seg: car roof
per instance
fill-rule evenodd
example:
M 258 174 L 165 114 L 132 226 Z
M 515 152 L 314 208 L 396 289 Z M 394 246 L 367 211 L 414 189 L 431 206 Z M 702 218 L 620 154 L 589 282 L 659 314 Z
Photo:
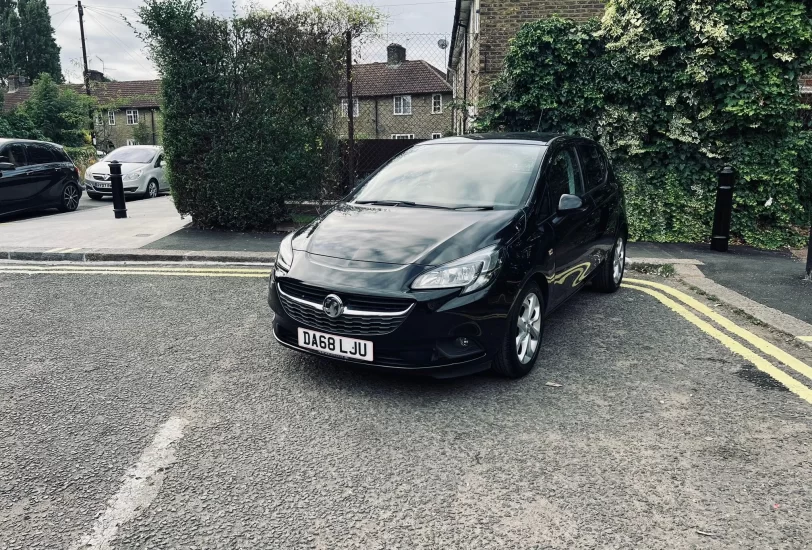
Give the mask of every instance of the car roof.
M 432 140 L 423 142 L 418 145 L 427 145 L 456 143 L 460 144 L 474 142 L 528 144 L 545 145 L 550 144 L 553 140 L 570 137 L 563 134 L 553 133 L 523 132 L 508 132 L 504 133 L 490 133 L 472 134 Z
M 63 146 L 59 144 L 45 141 L 37 140 L 24 139 L 10 138 L 0 138 L 0 146 L 9 143 L 22 143 L 43 144 L 60 148 L 63 148 Z
M 126 146 L 121 146 L 116 148 L 116 150 L 121 149 L 127 148 L 146 149 L 157 150 L 162 149 L 162 146 L 156 145 L 124 145 Z

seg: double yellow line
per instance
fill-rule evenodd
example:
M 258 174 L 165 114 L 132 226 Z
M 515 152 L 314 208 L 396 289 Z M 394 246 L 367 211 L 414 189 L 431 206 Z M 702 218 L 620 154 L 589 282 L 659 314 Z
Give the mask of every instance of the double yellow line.
M 804 400 L 812 405 L 812 389 L 788 374 L 763 357 L 697 315 L 694 311 L 703 315 L 730 333 L 743 340 L 766 356 L 771 357 L 812 382 L 812 367 L 760 337 L 719 314 L 704 304 L 684 293 L 668 286 L 654 282 L 636 279 L 625 279 L 623 287 L 637 290 L 653 297 L 718 341 L 733 352 L 740 355 Z M 676 298 L 681 304 L 666 295 Z M 694 310 L 689 310 L 686 305 Z
M 56 265 L 46 265 L 24 264 L 6 265 L 0 264 L 0 273 L 35 275 L 39 274 L 84 275 L 136 275 L 205 277 L 268 278 L 271 268 L 253 267 L 228 267 L 188 266 L 178 267 L 161 265 L 143 266 L 120 265 L 112 266 Z

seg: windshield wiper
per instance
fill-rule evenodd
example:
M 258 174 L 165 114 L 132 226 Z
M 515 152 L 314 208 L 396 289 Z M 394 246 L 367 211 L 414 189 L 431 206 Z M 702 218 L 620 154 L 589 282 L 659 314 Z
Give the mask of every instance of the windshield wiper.
M 369 205 L 391 206 L 402 207 L 422 208 L 439 209 L 450 209 L 450 208 L 441 206 L 424 204 L 417 203 L 412 201 L 390 200 L 371 200 L 369 201 L 356 201 L 356 204 Z
M 462 207 L 457 207 L 453 209 L 455 210 L 474 210 L 487 211 L 494 210 L 494 206 L 460 206 Z

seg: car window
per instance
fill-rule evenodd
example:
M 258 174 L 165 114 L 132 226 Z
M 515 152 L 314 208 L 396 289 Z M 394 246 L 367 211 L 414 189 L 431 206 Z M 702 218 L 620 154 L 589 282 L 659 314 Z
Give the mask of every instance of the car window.
M 151 148 L 145 148 L 129 146 L 130 147 L 123 147 L 115 150 L 105 157 L 105 162 L 117 161 L 121 163 L 137 163 L 146 164 L 151 163 L 155 155 L 155 149 Z
M 162 165 L 163 159 L 163 154 L 159 154 L 157 158 L 155 163 L 155 167 L 159 167 Z
M 52 150 L 54 154 L 57 161 L 60 162 L 68 162 L 72 163 L 72 161 L 63 148 L 53 147 Z
M 447 143 L 420 146 L 410 149 L 385 166 L 361 187 L 355 198 L 356 202 L 399 201 L 451 208 L 471 207 L 518 208 L 531 193 L 546 146 L 532 145 L 481 143 Z
M 547 174 L 547 184 L 552 210 L 556 208 L 562 195 L 566 194 L 579 195 L 583 195 L 583 188 L 580 169 L 572 147 L 568 147 L 559 151 L 549 167 Z
M 51 148 L 43 145 L 35 144 L 27 144 L 25 145 L 29 165 L 33 165 L 51 163 L 57 160 Z
M 21 144 L 12 144 L 8 145 L 0 151 L 0 156 L 7 157 L 7 161 L 18 167 L 25 166 L 26 162 L 25 149 Z
M 608 173 L 606 160 L 603 155 L 594 144 L 579 144 L 578 150 L 583 168 L 584 183 L 586 192 L 589 192 L 605 183 L 607 179 Z

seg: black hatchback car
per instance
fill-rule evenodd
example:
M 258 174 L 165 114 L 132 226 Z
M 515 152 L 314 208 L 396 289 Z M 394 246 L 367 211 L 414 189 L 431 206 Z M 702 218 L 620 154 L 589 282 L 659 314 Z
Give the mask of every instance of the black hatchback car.
M 30 140 L 0 139 L 0 215 L 32 210 L 56 208 L 63 212 L 77 210 L 82 193 L 78 170 L 62 147 L 52 143 Z
M 531 133 L 527 134 L 484 134 L 435 140 L 419 144 L 391 160 L 330 211 L 282 241 L 270 283 L 268 302 L 275 313 L 274 335 L 281 344 L 297 350 L 367 365 L 431 374 L 438 377 L 455 376 L 489 368 L 507 377 L 521 377 L 531 370 L 539 354 L 544 318 L 589 281 L 600 291 L 615 292 L 624 275 L 627 226 L 623 196 L 604 151 L 588 139 Z

